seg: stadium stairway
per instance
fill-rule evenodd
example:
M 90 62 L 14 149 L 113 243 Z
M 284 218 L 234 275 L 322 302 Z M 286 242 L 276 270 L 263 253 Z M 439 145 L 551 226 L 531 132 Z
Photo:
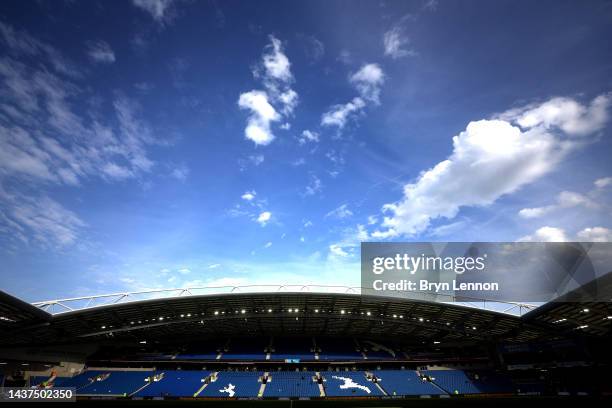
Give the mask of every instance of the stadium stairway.
M 464 371 L 458 370 L 423 370 L 422 373 L 430 377 L 431 381 L 448 393 L 452 395 L 469 394 L 478 394 L 482 392 L 479 389 L 466 374 Z
M 161 397 L 165 396 L 188 397 L 193 397 L 198 391 L 204 381 L 210 374 L 208 371 L 169 370 L 168 370 L 156 371 L 154 375 L 148 378 L 145 385 L 131 395 L 141 397 Z
M 446 395 L 447 393 L 435 385 L 427 381 L 423 381 L 416 371 L 408 370 L 377 370 L 372 373 L 377 379 L 377 384 L 384 390 L 387 395 L 396 396 L 408 396 L 431 395 Z

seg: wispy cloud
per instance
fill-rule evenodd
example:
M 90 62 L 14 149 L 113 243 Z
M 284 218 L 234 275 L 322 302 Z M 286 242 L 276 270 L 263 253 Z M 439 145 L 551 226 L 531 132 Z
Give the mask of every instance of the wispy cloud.
M 133 5 L 149 14 L 154 20 L 162 26 L 171 22 L 174 17 L 174 11 L 173 7 L 178 2 L 175 0 L 132 0 Z
M 88 42 L 88 55 L 93 61 L 97 63 L 102 63 L 109 64 L 115 62 L 115 53 L 107 42 L 103 41 Z
M 10 193 L 0 188 L 0 229 L 10 232 L 4 236 L 20 240 L 23 244 L 37 243 L 48 249 L 56 249 L 70 246 L 76 243 L 79 235 L 86 225 L 77 215 L 63 206 L 58 202 L 43 194 L 32 196 L 16 193 Z
M 401 26 L 394 26 L 386 32 L 383 37 L 384 50 L 384 54 L 394 59 L 402 58 L 403 57 L 416 55 L 416 52 L 408 47 L 409 41 Z
M 347 204 L 343 204 L 338 207 L 332 210 L 326 214 L 326 217 L 330 217 L 340 219 L 351 217 L 354 213 L 349 209 Z

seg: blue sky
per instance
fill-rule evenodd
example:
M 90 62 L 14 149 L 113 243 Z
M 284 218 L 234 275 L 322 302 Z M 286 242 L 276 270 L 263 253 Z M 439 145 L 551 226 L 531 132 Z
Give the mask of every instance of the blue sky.
M 207 285 L 282 284 L 295 283 L 359 285 L 359 243 L 364 240 L 421 241 L 611 240 L 612 130 L 609 119 L 612 101 L 612 4 L 608 1 L 469 2 L 441 1 L 232 1 L 128 0 L 112 2 L 5 1 L 0 4 L 0 247 L 2 289 L 31 301 L 129 290 Z

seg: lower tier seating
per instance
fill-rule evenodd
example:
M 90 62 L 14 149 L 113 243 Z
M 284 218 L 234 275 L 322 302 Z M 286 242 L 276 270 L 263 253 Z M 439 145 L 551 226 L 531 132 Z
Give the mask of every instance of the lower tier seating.
M 264 397 L 320 397 L 320 390 L 317 382 L 313 380 L 315 372 L 295 372 L 279 371 L 277 372 L 271 372 L 264 393 Z
M 327 371 L 325 372 L 320 372 L 324 379 L 325 392 L 327 396 L 380 396 L 384 395 L 380 389 L 373 382 L 368 380 L 364 372 L 349 372 L 343 371 L 339 372 Z

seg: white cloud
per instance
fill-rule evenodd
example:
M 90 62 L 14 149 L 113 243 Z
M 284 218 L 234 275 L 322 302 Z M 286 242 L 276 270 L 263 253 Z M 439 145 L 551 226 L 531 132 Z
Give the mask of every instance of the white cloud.
M 214 263 L 216 264 L 212 264 L 208 265 L 208 269 L 216 269 L 220 267 L 222 265 L 218 263 Z
M 378 104 L 380 103 L 380 88 L 383 84 L 385 80 L 385 76 L 379 65 L 371 63 L 370 64 L 366 64 L 357 72 L 350 76 L 350 81 L 358 91 L 363 99 Z
M 163 25 L 165 23 L 172 17 L 172 7 L 176 0 L 132 0 L 132 2 L 136 7 L 141 9 L 150 14 L 153 19 L 157 22 Z
M 357 225 L 356 228 L 348 228 L 343 231 L 341 239 L 337 242 L 329 246 L 330 253 L 329 254 L 331 259 L 339 257 L 343 258 L 346 257 L 350 257 L 359 254 L 357 250 L 363 241 L 367 241 L 369 236 L 363 225 Z
M 355 97 L 352 101 L 345 104 L 334 105 L 326 112 L 322 115 L 321 124 L 324 126 L 335 126 L 341 129 L 345 126 L 350 117 L 359 112 L 365 107 L 365 103 L 363 99 L 359 97 Z
M 251 113 L 245 131 L 246 137 L 259 145 L 267 145 L 275 139 L 271 129 L 271 123 L 279 121 L 284 117 L 291 115 L 298 104 L 299 98 L 297 93 L 290 86 L 294 79 L 290 69 L 291 64 L 284 53 L 281 41 L 270 35 L 270 43 L 265 49 L 262 59 L 261 65 L 256 67 L 254 71 L 254 77 L 262 79 L 265 90 L 253 90 L 241 94 L 238 103 L 240 109 L 249 109 Z M 286 122 L 281 125 L 284 130 L 291 126 Z
M 394 59 L 402 58 L 402 57 L 415 55 L 415 52 L 411 49 L 407 49 L 406 47 L 409 43 L 408 39 L 405 35 L 401 26 L 397 25 L 385 32 L 383 37 L 384 51 L 384 55 L 389 56 Z
M 587 208 L 595 208 L 599 206 L 596 203 L 586 196 L 579 193 L 567 191 L 562 191 L 557 198 L 557 204 L 542 207 L 526 208 L 519 211 L 519 215 L 523 218 L 536 218 L 541 217 L 551 212 L 561 208 L 571 208 L 579 206 L 583 206 Z
M 612 177 L 604 177 L 606 178 L 601 178 L 596 180 L 594 183 L 594 184 L 598 189 L 602 189 L 608 186 L 611 186 L 612 184 Z
M 564 230 L 560 228 L 546 226 L 540 228 L 532 235 L 528 235 L 521 238 L 517 241 L 524 242 L 565 242 L 569 240 Z
M 304 144 L 308 142 L 318 142 L 319 140 L 319 134 L 316 132 L 308 130 L 304 130 L 302 133 L 300 139 L 299 137 L 299 142 L 300 144 Z
M 309 196 L 314 195 L 318 193 L 322 190 L 323 185 L 321 180 L 315 175 L 311 175 L 309 184 L 307 185 L 305 190 L 304 195 Z
M 265 73 L 267 80 L 274 80 L 282 82 L 291 82 L 293 78 L 290 68 L 291 65 L 289 60 L 284 53 L 281 41 L 273 36 L 270 37 L 271 44 L 267 47 L 268 52 L 263 55 L 263 65 L 265 69 Z
M 245 136 L 258 145 L 266 145 L 270 143 L 275 139 L 270 127 L 271 122 L 280 120 L 280 116 L 269 102 L 266 92 L 253 90 L 249 92 L 241 94 L 239 99 L 238 104 L 241 109 L 247 109 L 251 111 L 251 116 L 249 117 L 247 126 L 245 129 Z
M 187 268 L 182 268 L 178 270 L 179 273 L 185 275 L 191 273 L 191 270 Z
M 589 242 L 612 242 L 612 230 L 604 227 L 594 227 L 590 228 L 586 228 L 582 230 L 577 233 L 577 237 L 580 241 Z
M 107 64 L 115 62 L 115 56 L 114 52 L 108 43 L 104 41 L 96 41 L 88 43 L 88 55 L 94 62 Z
M 189 170 L 185 165 L 181 165 L 181 166 L 176 167 L 171 171 L 170 176 L 182 182 L 186 180 L 190 172 Z
M 336 256 L 342 257 L 346 257 L 350 255 L 345 251 L 344 251 L 342 247 L 336 244 L 333 244 L 329 246 L 330 253 Z
M 266 249 L 271 247 L 272 246 L 272 242 L 268 242 L 264 245 L 264 249 L 265 247 Z
M 46 195 L 40 195 L 33 197 L 20 194 L 14 194 L 6 192 L 0 186 L 0 232 L 7 236 L 27 244 L 33 241 L 49 249 L 54 249 L 68 247 L 77 243 L 80 234 L 87 225 L 77 215 Z
M 463 206 L 487 206 L 503 195 L 513 193 L 523 186 L 536 180 L 553 170 L 571 149 L 579 144 L 571 137 L 576 129 L 590 129 L 594 131 L 600 129 L 604 122 L 600 115 L 585 113 L 580 117 L 585 121 L 593 120 L 597 123 L 581 124 L 572 119 L 572 126 L 568 126 L 565 120 L 532 121 L 530 126 L 522 129 L 502 119 L 471 121 L 465 130 L 453 138 L 453 151 L 450 157 L 421 174 L 415 182 L 405 185 L 403 200 L 383 206 L 385 231 L 377 231 L 373 235 L 388 237 L 398 235 L 414 235 L 422 232 L 429 227 L 431 220 L 441 218 L 453 219 Z M 498 117 L 513 118 L 530 117 L 532 111 L 541 112 L 541 106 L 535 106 L 530 110 L 522 109 L 520 115 L 504 113 Z M 592 109 L 600 110 L 601 97 L 597 97 Z M 570 116 L 559 111 L 555 117 L 566 117 Z M 573 112 L 575 104 L 566 104 Z M 563 129 L 571 129 L 571 134 L 566 133 Z
M 256 194 L 256 193 L 253 189 L 252 191 L 248 191 L 244 193 L 241 197 L 242 199 L 247 201 L 251 201 L 255 198 Z
M 339 219 L 342 219 L 350 217 L 353 215 L 353 212 L 349 209 L 347 204 L 343 204 L 331 211 L 326 214 L 326 217 L 331 217 Z
M 54 73 L 43 53 L 36 65 L 27 66 L 15 59 L 8 57 L 0 60 L 0 85 L 4 88 L 3 97 L 7 105 L 11 107 L 12 116 L 0 115 L 0 172 L 31 181 L 76 185 L 82 179 L 88 177 L 100 177 L 111 181 L 137 177 L 151 170 L 154 163 L 149 159 L 147 149 L 150 145 L 159 144 L 152 135 L 149 124 L 139 118 L 139 105 L 119 93 L 113 102 L 115 118 L 111 118 L 108 124 L 102 123 L 95 112 L 82 113 L 75 96 L 88 92 L 76 84 L 72 78 L 67 79 L 62 73 Z M 46 45 L 34 41 L 37 47 L 47 49 Z M 29 38 L 26 33 L 21 33 L 25 39 Z M 26 44 L 36 40 L 30 39 Z
M 565 230 L 561 228 L 546 226 L 538 229 L 534 234 L 525 236 L 519 239 L 520 242 L 566 242 L 570 240 Z M 612 230 L 604 227 L 590 227 L 583 229 L 576 234 L 575 240 L 585 242 L 612 242 Z
M 596 97 L 587 107 L 572 99 L 563 97 L 557 97 L 538 105 L 531 104 L 521 108 L 510 110 L 498 116 L 504 120 L 515 122 L 523 129 L 528 129 L 539 127 L 546 129 L 558 128 L 568 135 L 584 136 L 600 130 L 608 119 L 608 114 L 607 109 L 610 105 L 611 99 L 610 93 Z
M 330 107 L 322 116 L 321 125 L 326 126 L 334 126 L 341 130 L 343 129 L 350 119 L 355 117 L 361 113 L 366 106 L 366 102 L 372 103 L 376 105 L 380 104 L 380 95 L 381 87 L 385 80 L 385 76 L 381 68 L 376 64 L 365 64 L 355 73 L 349 77 L 349 81 L 359 92 L 360 96 L 354 97 L 351 101 L 344 104 L 337 104 Z
M 265 212 L 260 213 L 257 219 L 257 222 L 262 226 L 264 226 L 270 221 L 272 213 L 268 211 L 263 211 Z

